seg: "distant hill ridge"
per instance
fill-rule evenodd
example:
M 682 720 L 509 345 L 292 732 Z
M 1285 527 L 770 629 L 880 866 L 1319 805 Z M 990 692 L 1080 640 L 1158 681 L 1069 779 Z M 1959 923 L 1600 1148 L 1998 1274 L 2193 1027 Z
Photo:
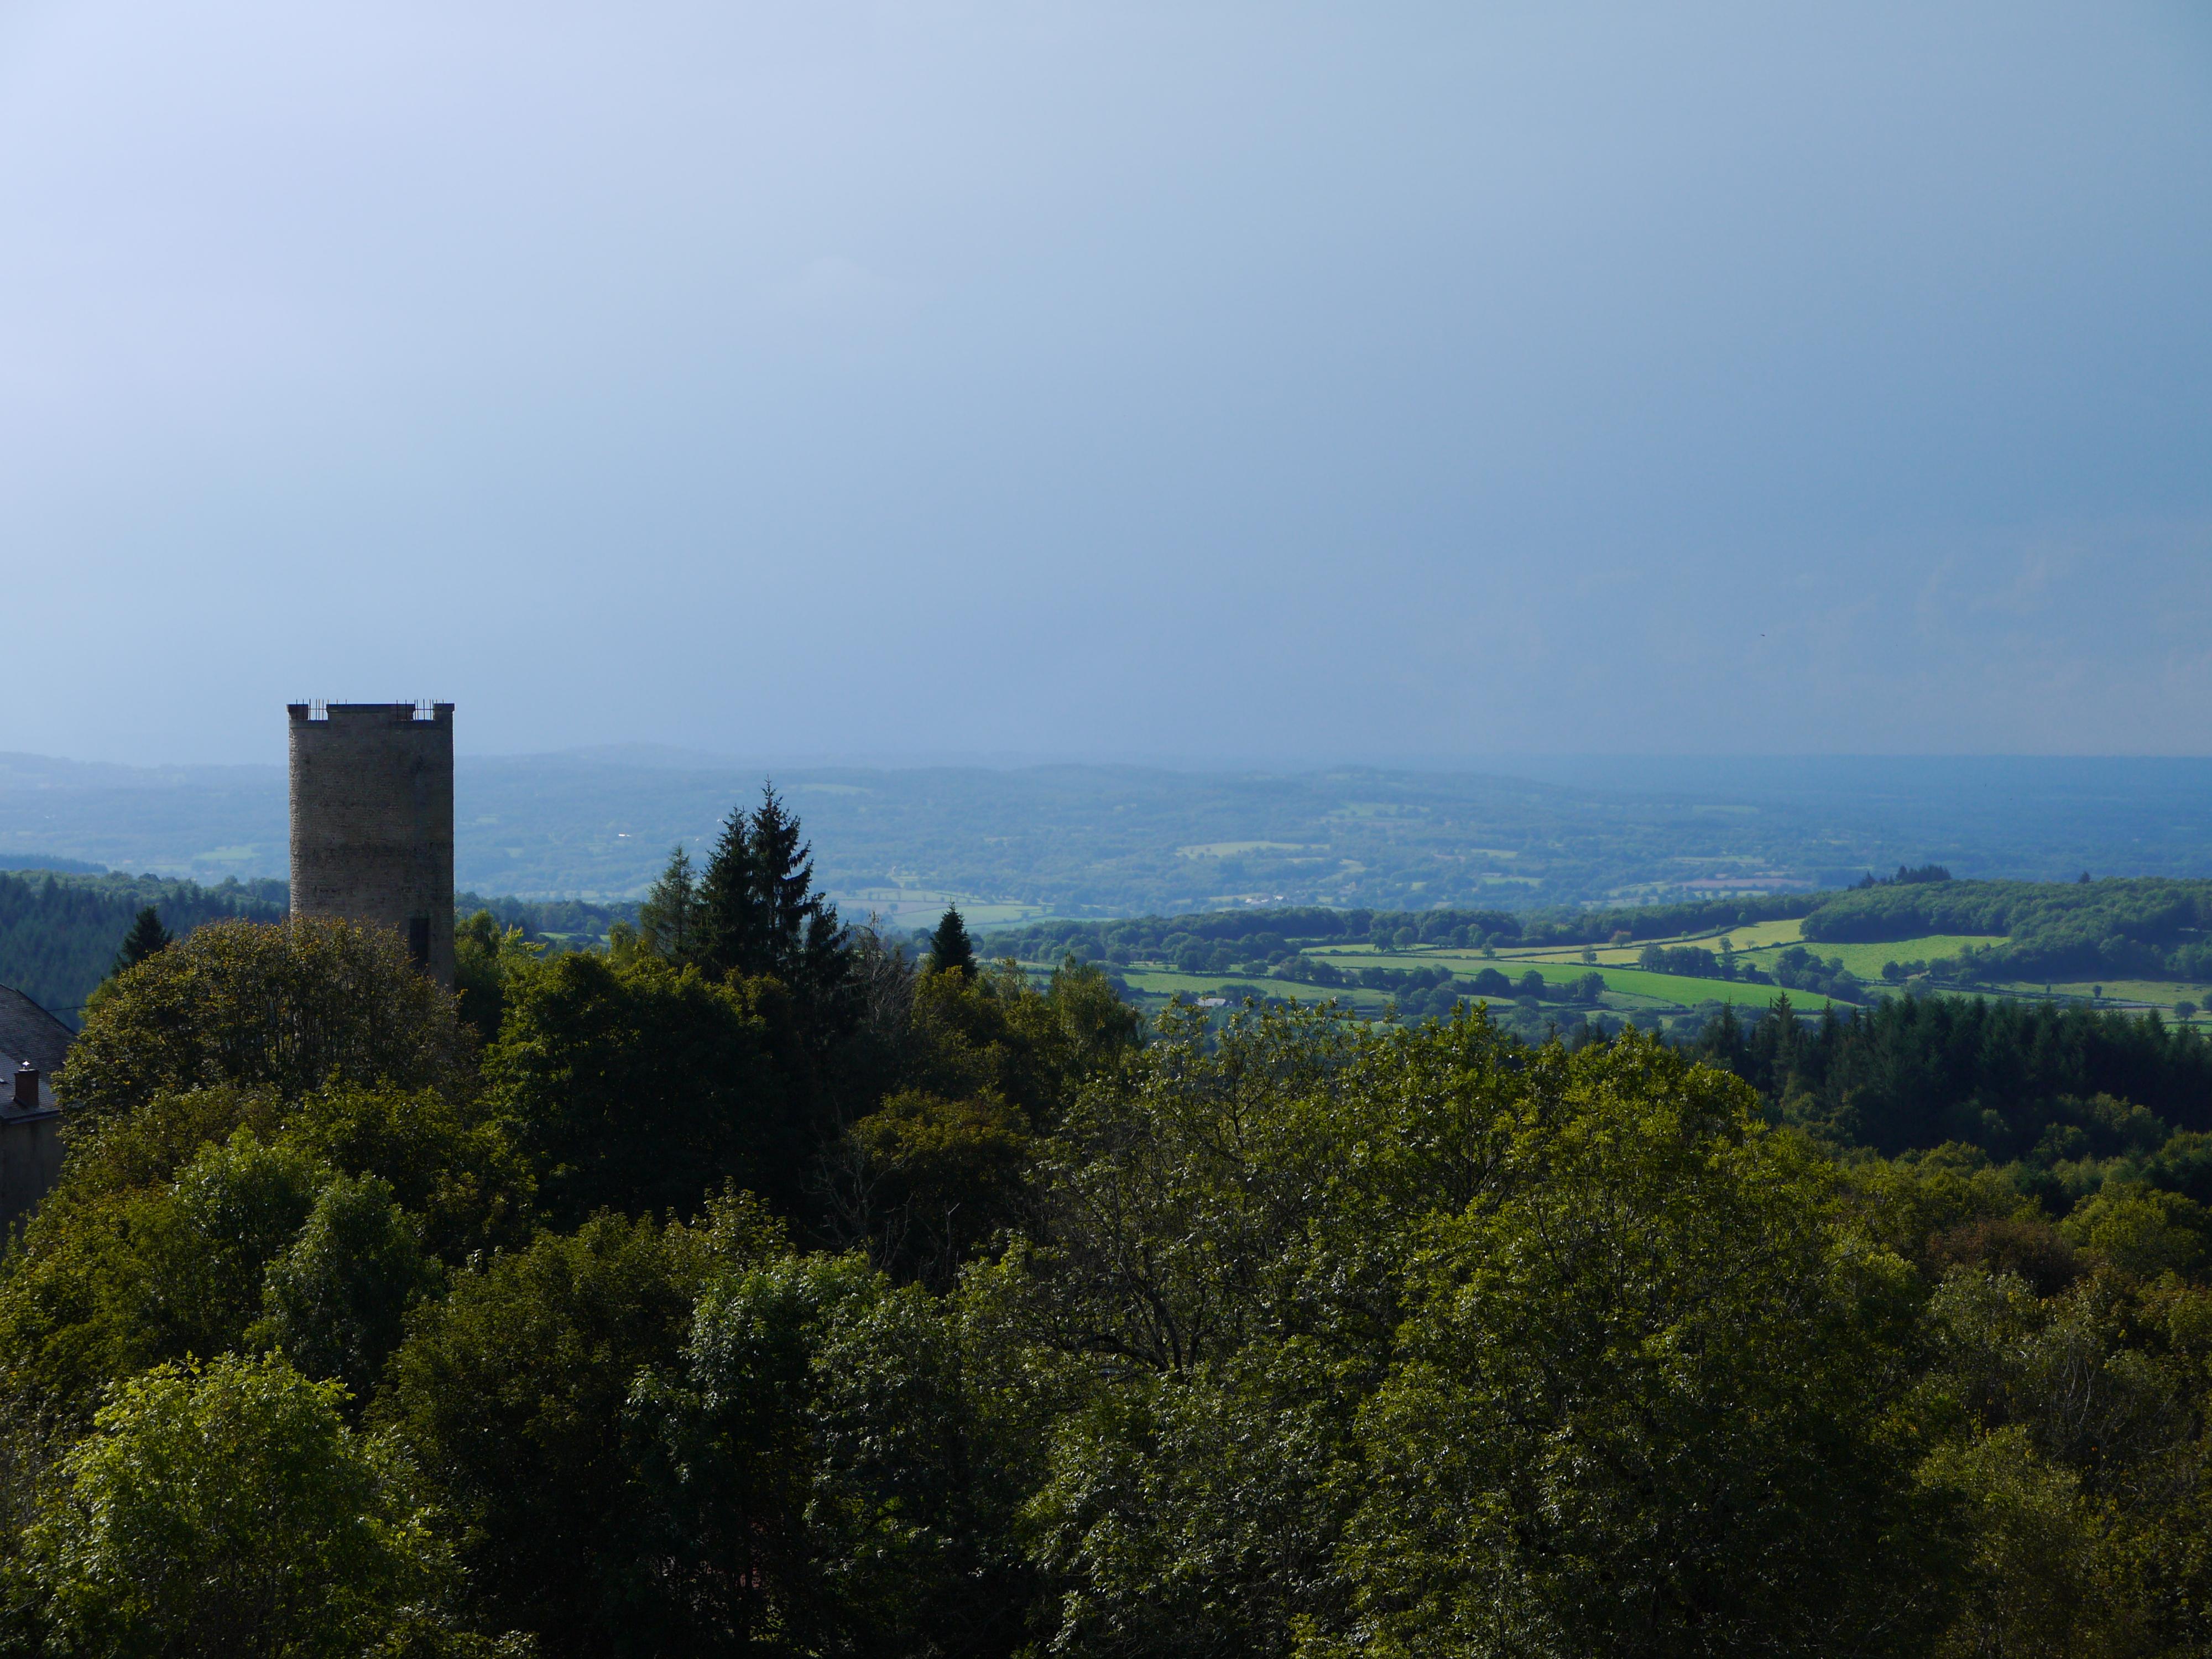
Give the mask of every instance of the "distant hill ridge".
M 546 757 L 461 757 L 457 763 L 456 880 L 477 892 L 606 903 L 640 896 L 679 840 L 697 854 L 771 775 L 814 842 L 818 880 L 848 908 L 908 911 L 941 894 L 1019 907 L 1028 915 L 1094 918 L 1213 912 L 1248 902 L 1413 912 L 1438 906 L 1530 912 L 1596 903 L 1620 907 L 1730 891 L 1840 889 L 1868 870 L 1936 860 L 1963 876 L 2051 881 L 2092 871 L 2185 879 L 2212 872 L 2212 763 L 2191 761 L 1919 760 L 1494 761 L 1451 771 L 1372 767 L 1189 769 L 1111 765 L 883 766 L 744 763 L 686 751 L 629 747 Z M 287 872 L 285 771 L 277 766 L 128 768 L 0 754 L 0 857 L 160 872 L 209 884 Z

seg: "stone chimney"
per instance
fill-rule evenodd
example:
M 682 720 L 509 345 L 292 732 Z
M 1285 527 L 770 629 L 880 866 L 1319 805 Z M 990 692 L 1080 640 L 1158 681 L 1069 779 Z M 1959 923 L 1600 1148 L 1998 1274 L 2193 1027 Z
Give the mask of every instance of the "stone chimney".
M 20 1063 L 14 1075 L 14 1104 L 18 1111 L 33 1111 L 40 1109 L 40 1072 L 27 1060 Z

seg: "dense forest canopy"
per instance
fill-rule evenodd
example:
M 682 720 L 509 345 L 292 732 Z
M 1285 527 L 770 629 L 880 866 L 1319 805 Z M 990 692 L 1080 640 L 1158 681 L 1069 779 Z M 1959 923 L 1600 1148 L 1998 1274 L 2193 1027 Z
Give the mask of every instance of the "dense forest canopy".
M 1328 1006 L 1135 1014 L 1098 969 L 1068 961 L 1048 978 L 976 964 L 948 914 L 924 957 L 843 921 L 819 890 L 799 825 L 773 796 L 732 815 L 700 864 L 679 858 L 603 948 L 558 950 L 483 912 L 461 931 L 457 998 L 415 974 L 397 939 L 335 922 L 207 922 L 103 985 L 62 1081 L 69 1127 L 64 1179 L 0 1264 L 0 1654 L 1077 1656 L 2191 1654 L 2212 1646 L 2212 1044 L 2152 1018 L 1928 995 L 1806 1022 L 1787 1007 L 1707 1021 L 1687 1043 L 1632 1031 L 1528 1043 L 1465 1007 L 1446 1020 L 1349 1019 Z M 1449 925 L 1498 933 L 1510 916 L 1473 911 Z M 1362 938 L 1420 925 L 1370 914 Z

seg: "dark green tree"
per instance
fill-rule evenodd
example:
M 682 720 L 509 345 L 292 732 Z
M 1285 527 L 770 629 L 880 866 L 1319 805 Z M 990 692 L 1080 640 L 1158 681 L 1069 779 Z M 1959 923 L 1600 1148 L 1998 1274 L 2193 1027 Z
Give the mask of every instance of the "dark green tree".
M 503 927 L 489 909 L 479 909 L 456 927 L 456 997 L 460 1017 L 487 1044 L 496 1038 L 504 1012 L 507 981 L 515 967 L 534 961 L 545 946 L 526 940 L 522 927 L 510 924 Z
M 341 1175 L 325 1188 L 294 1243 L 265 1270 L 263 1289 L 265 1316 L 249 1334 L 249 1339 L 282 1351 L 306 1376 L 340 1382 L 356 1401 L 372 1395 L 389 1355 L 398 1346 L 409 1305 L 435 1285 L 435 1269 L 422 1253 L 416 1224 L 398 1206 L 390 1185 L 374 1176 L 357 1181 Z
M 647 894 L 639 911 L 639 929 L 649 948 L 655 953 L 682 963 L 691 959 L 700 941 L 702 896 L 690 856 L 680 842 L 672 848 L 668 863 Z
M 1910 1272 L 1896 1257 L 1850 1248 L 1830 1223 L 1830 1170 L 1803 1144 L 1764 1132 L 1750 1091 L 1632 1038 L 1577 1054 L 1546 1109 L 1521 1115 L 1501 1149 L 1493 1202 L 1432 1215 L 1406 1283 L 1390 1377 L 1361 1413 L 1360 1504 L 1337 1562 L 1352 1589 L 1353 1626 L 1375 1650 L 1407 1656 L 1483 1653 L 1924 1653 L 1937 1514 L 1914 1488 L 1892 1414 L 1908 1384 Z
M 712 973 L 776 977 L 807 1005 L 817 1026 L 832 1027 L 850 967 L 851 945 L 833 904 L 815 888 L 811 847 L 802 839 L 799 821 L 785 806 L 771 785 L 763 785 L 761 804 L 750 814 L 733 812 L 726 823 L 700 884 L 697 961 Z
M 547 1659 L 684 1650 L 654 1585 L 659 1540 L 648 1538 L 626 1421 L 631 1393 L 641 1372 L 678 1361 L 708 1261 L 691 1231 L 600 1214 L 574 1235 L 544 1235 L 526 1251 L 499 1253 L 457 1277 L 447 1299 L 423 1306 L 394 1359 L 372 1416 L 397 1437 L 458 1528 L 479 1620 L 536 1632 Z
M 565 954 L 516 982 L 501 1040 L 488 1053 L 485 1068 L 492 1097 L 518 1127 L 538 1166 L 541 1204 L 562 1224 L 573 1226 L 598 1209 L 689 1212 L 727 1180 L 791 1203 L 804 1151 L 796 1108 L 790 1000 L 772 984 L 719 981 L 647 957 L 619 969 L 593 952 Z
M 32 1570 L 53 1624 L 52 1650 L 90 1656 L 276 1654 L 331 1659 L 372 1651 L 429 1651 L 422 1623 L 453 1583 L 448 1557 L 409 1490 L 409 1474 L 381 1443 L 347 1428 L 338 1385 L 307 1381 L 280 1356 L 258 1360 L 222 1354 L 205 1364 L 165 1365 L 119 1385 L 64 1462 L 60 1491 L 29 1538 Z
M 957 970 L 973 975 L 976 958 L 972 941 L 957 908 L 947 908 L 931 939 L 931 957 L 935 971 L 943 972 Z
M 267 1145 L 242 1127 L 225 1141 L 206 1145 L 167 1183 L 93 1195 L 68 1182 L 33 1218 L 22 1252 L 0 1285 L 0 1350 L 7 1355 L 6 1391 L 75 1418 L 90 1409 L 105 1389 L 155 1364 L 235 1350 L 262 1309 L 264 1270 L 293 1243 L 329 1174 L 297 1148 Z
M 639 1552 L 653 1563 L 664 1651 L 1001 1656 L 1021 1644 L 1030 1584 L 1018 1559 L 1008 1473 L 975 1409 L 959 1328 L 946 1305 L 912 1287 L 895 1291 L 855 1256 L 783 1258 L 720 1277 L 698 1300 L 681 1363 L 641 1379 L 629 1395 L 630 1418 L 641 1427 L 639 1485 L 647 1500 Z
M 138 909 L 132 926 L 124 939 L 110 973 L 121 973 L 167 948 L 173 941 L 173 937 L 161 921 L 156 908 L 149 905 Z

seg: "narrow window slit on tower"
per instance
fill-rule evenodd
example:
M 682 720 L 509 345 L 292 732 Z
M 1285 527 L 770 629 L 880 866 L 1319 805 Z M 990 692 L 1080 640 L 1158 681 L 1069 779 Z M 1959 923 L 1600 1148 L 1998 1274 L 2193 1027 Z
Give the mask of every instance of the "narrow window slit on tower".
M 430 921 L 426 915 L 410 918 L 408 924 L 408 948 L 410 959 L 418 967 L 426 966 L 428 963 L 430 943 Z

